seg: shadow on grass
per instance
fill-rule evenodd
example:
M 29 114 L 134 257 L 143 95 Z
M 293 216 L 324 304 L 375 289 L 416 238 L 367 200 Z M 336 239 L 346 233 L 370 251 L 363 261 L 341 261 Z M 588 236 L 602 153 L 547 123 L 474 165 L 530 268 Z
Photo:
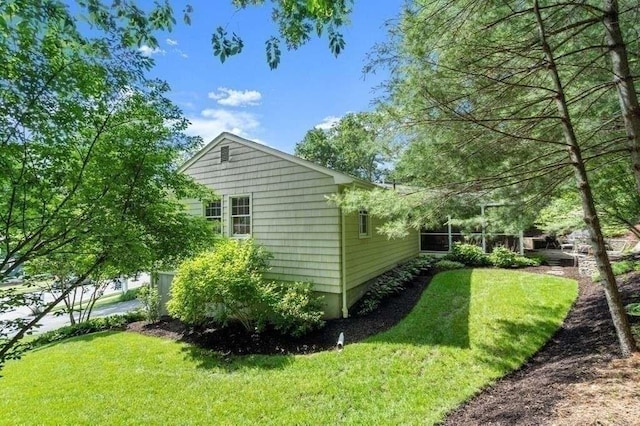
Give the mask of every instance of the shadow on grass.
M 527 318 L 501 319 L 495 321 L 492 328 L 493 338 L 489 341 L 478 342 L 473 344 L 481 353 L 480 359 L 486 363 L 501 371 L 507 371 L 519 366 L 543 347 L 558 332 L 566 307 L 561 305 L 551 306 L 533 306 L 527 305 Z
M 205 349 L 191 345 L 187 345 L 181 349 L 186 359 L 190 361 L 195 362 L 197 367 L 208 370 L 216 370 L 221 369 L 229 373 L 256 369 L 267 370 L 274 370 L 283 369 L 289 366 L 294 362 L 294 355 L 238 355 L 226 354 L 218 351 Z
M 66 344 L 74 342 L 90 342 L 97 339 L 110 336 L 114 334 L 121 333 L 125 330 L 107 330 L 105 331 L 101 331 L 93 332 L 76 336 L 61 338 L 60 340 L 56 340 L 52 342 L 41 344 L 33 347 L 28 350 L 28 352 L 38 352 L 38 351 L 56 346 L 60 344 Z M 25 344 L 31 344 L 28 340 Z
M 405 319 L 390 330 L 367 339 L 368 342 L 375 342 L 399 344 L 451 346 L 461 348 L 469 348 L 469 311 L 471 299 L 471 269 L 458 270 L 443 272 L 435 276 L 417 304 Z

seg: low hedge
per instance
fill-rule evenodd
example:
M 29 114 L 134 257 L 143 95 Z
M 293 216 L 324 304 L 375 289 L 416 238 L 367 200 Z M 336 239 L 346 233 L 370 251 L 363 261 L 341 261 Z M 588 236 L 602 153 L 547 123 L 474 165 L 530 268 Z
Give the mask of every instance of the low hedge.
M 133 311 L 123 314 L 119 314 L 103 317 L 93 318 L 83 322 L 61 327 L 57 329 L 45 332 L 39 335 L 29 342 L 29 348 L 34 348 L 73 337 L 79 336 L 102 331 L 117 330 L 122 330 L 130 323 L 144 320 L 144 315 L 138 311 Z
M 376 310 L 384 299 L 400 292 L 405 289 L 407 284 L 420 274 L 431 270 L 434 263 L 434 258 L 427 256 L 419 256 L 383 274 L 376 278 L 367 291 L 358 303 L 357 315 L 362 316 L 366 315 Z

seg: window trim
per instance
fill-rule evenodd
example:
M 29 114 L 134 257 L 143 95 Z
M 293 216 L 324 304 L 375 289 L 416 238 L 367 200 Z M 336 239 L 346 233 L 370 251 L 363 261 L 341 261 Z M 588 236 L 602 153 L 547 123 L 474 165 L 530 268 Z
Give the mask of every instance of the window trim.
M 367 238 L 371 238 L 371 218 L 369 212 L 365 209 L 359 209 L 358 214 L 358 234 L 360 239 Z M 364 223 L 366 228 L 364 234 L 362 231 L 363 217 L 365 221 Z
M 224 227 L 223 228 L 224 207 L 223 198 L 221 197 L 217 200 L 207 200 L 203 201 L 203 217 L 208 221 L 212 219 L 219 219 L 219 229 L 216 231 L 222 236 Z M 209 204 L 216 201 L 220 202 L 220 216 L 207 216 L 207 209 Z
M 228 211 L 229 219 L 228 223 L 229 237 L 234 238 L 250 238 L 253 233 L 253 216 L 252 193 L 244 194 L 229 195 L 229 206 Z M 249 234 L 234 234 L 234 226 L 233 219 L 236 217 L 249 217 Z M 247 215 L 233 215 L 233 199 L 248 198 L 249 214 Z

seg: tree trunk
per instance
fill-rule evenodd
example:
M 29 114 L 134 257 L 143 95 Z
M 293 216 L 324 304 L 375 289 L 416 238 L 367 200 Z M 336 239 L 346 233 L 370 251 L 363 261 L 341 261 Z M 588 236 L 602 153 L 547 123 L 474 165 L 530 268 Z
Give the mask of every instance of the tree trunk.
M 540 41 L 548 66 L 549 74 L 555 85 L 557 108 L 562 121 L 563 132 L 569 155 L 574 171 L 578 189 L 581 197 L 584 219 L 590 234 L 591 242 L 597 266 L 603 281 L 603 285 L 610 312 L 619 341 L 622 355 L 627 356 L 638 351 L 632 334 L 627 315 L 622 302 L 605 247 L 605 243 L 595 205 L 580 147 L 575 134 L 567 104 L 563 86 L 558 73 L 553 53 L 547 41 L 542 17 L 539 8 L 538 0 L 534 0 L 534 8 L 540 37 Z
M 640 193 L 640 107 L 634 85 L 633 77 L 629 66 L 626 46 L 620 29 L 618 5 L 617 0 L 604 0 L 603 7 L 605 11 L 604 20 L 605 33 L 611 59 L 612 70 L 617 90 L 623 119 L 628 139 L 628 145 L 630 152 L 637 191 Z

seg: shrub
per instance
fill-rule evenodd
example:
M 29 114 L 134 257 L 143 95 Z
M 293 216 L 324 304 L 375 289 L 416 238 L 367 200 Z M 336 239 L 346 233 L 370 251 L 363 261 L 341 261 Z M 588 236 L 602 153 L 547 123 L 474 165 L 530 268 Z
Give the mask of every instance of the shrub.
M 515 260 L 515 264 L 512 266 L 517 267 L 538 266 L 542 263 L 541 262 L 538 258 L 531 258 L 523 256 L 518 255 Z
M 635 261 L 627 259 L 628 260 L 623 260 L 612 262 L 611 263 L 612 270 L 615 276 L 621 275 L 629 272 L 636 271 L 640 271 L 640 262 Z M 595 272 L 592 277 L 592 281 L 600 281 L 601 279 L 599 272 Z
M 274 326 L 274 328 L 283 334 L 299 337 L 315 329 L 321 328 L 324 324 L 322 318 L 324 313 L 322 309 L 322 297 L 315 294 L 312 290 L 312 284 L 301 282 L 271 282 L 263 286 L 263 294 L 268 297 L 267 302 L 270 308 L 269 322 Z
M 628 315 L 640 317 L 640 303 L 632 303 L 625 306 Z
M 490 261 L 495 267 L 504 268 L 533 266 L 537 266 L 541 263 L 538 260 L 525 257 L 518 254 L 504 246 L 499 246 L 494 248 L 493 252 L 489 256 Z
M 443 271 L 447 270 L 460 269 L 464 268 L 466 265 L 460 262 L 450 260 L 446 259 L 443 259 L 435 263 L 434 267 L 438 270 Z
M 217 244 L 214 251 L 203 253 L 192 259 L 185 261 L 179 266 L 171 288 L 171 298 L 167 305 L 169 314 L 188 324 L 203 324 L 212 320 L 224 325 L 231 319 L 237 319 L 248 329 L 264 322 L 260 315 L 265 309 L 261 309 L 262 299 L 260 288 L 263 273 L 268 269 L 270 254 L 251 240 L 224 240 Z
M 134 300 L 138 298 L 138 294 L 140 290 L 140 288 L 136 288 L 134 289 L 130 289 L 120 295 L 118 299 L 119 302 L 122 302 Z
M 204 253 L 193 259 L 182 263 L 179 267 L 171 289 L 171 299 L 167 306 L 169 314 L 188 324 L 204 324 L 210 321 L 225 326 L 230 320 L 237 320 L 248 330 L 261 331 L 269 324 L 282 333 L 297 337 L 323 325 L 322 317 L 323 313 L 320 299 L 314 294 L 310 283 L 270 282 L 263 280 L 263 273 L 268 270 L 270 254 L 252 241 L 225 240 L 217 245 L 215 251 Z
M 144 318 L 140 312 L 135 311 L 123 314 L 113 315 L 105 317 L 94 318 L 83 322 L 72 325 L 64 326 L 60 328 L 46 332 L 38 336 L 29 343 L 30 347 L 34 348 L 58 341 L 73 337 L 101 331 L 116 330 L 120 330 L 130 323 L 143 320 Z
M 477 267 L 478 266 L 488 266 L 490 263 L 487 255 L 482 250 L 482 248 L 472 244 L 456 243 L 451 247 L 451 252 L 444 257 L 444 260 L 447 260 L 461 263 L 467 266 Z
M 489 256 L 489 260 L 493 265 L 497 267 L 504 268 L 510 267 L 514 265 L 516 261 L 517 254 L 511 250 L 503 246 L 499 246 L 494 248 L 493 252 Z
M 155 322 L 159 320 L 160 316 L 160 296 L 157 288 L 152 286 L 148 283 L 144 283 L 139 289 L 137 293 L 137 297 L 140 301 L 142 305 L 142 311 L 145 317 L 145 320 L 151 322 Z
M 406 284 L 422 272 L 431 268 L 434 260 L 432 257 L 423 256 L 419 256 L 377 277 L 373 282 L 358 304 L 357 314 L 362 316 L 370 313 L 376 310 L 384 299 L 392 295 L 399 293 L 406 288 Z

